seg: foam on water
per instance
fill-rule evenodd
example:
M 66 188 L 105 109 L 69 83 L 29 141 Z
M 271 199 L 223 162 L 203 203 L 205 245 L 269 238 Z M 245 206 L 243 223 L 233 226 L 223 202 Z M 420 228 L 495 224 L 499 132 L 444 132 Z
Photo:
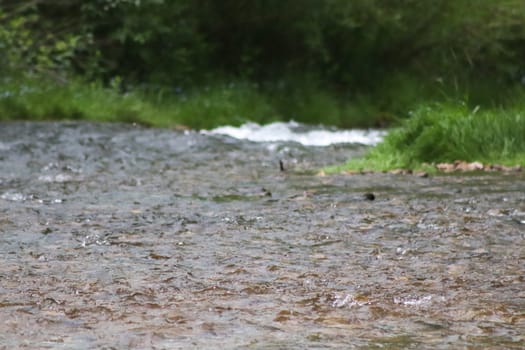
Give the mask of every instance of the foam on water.
M 244 124 L 239 127 L 227 126 L 219 127 L 209 131 L 203 131 L 204 134 L 216 134 L 227 135 L 239 139 L 244 139 L 256 142 L 284 142 L 288 141 L 297 142 L 307 146 L 326 146 L 338 143 L 356 143 L 366 145 L 374 145 L 381 142 L 386 132 L 379 130 L 369 130 L 355 129 L 349 130 L 333 129 L 329 129 L 322 127 L 314 127 L 306 126 L 293 121 L 289 122 L 277 122 L 266 125 L 260 125 L 256 123 L 248 123 Z
M 27 199 L 27 196 L 23 195 L 22 193 L 14 192 L 6 192 L 1 195 L 0 194 L 0 199 L 4 199 L 5 200 L 18 202 L 23 201 Z

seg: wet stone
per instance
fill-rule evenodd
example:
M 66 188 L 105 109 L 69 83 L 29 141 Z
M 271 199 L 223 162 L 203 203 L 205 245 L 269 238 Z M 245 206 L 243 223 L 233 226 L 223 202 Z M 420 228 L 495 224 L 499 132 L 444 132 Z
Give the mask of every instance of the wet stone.
M 521 349 L 525 340 L 525 287 L 524 272 L 525 174 L 521 172 L 488 172 L 464 176 L 459 172 L 441 176 L 423 177 L 406 174 L 328 175 L 314 176 L 322 166 L 341 163 L 366 151 L 362 145 L 304 146 L 291 142 L 254 142 L 198 132 L 150 129 L 118 124 L 64 123 L 2 123 L 0 131 L 0 344 L 10 348 L 36 347 L 47 348 L 257 348 L 263 349 L 419 348 Z

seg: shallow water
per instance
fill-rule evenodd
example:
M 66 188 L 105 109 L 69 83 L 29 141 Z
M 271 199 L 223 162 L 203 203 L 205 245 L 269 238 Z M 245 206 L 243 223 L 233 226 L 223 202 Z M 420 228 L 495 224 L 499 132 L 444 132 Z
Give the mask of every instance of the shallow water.
M 261 349 L 407 349 L 522 349 L 525 343 L 525 176 L 521 174 L 485 174 L 473 176 L 438 176 L 426 178 L 386 174 L 320 177 L 311 174 L 316 167 L 337 163 L 362 153 L 364 147 L 345 144 L 311 148 L 294 143 L 254 143 L 217 135 L 140 128 L 126 125 L 59 123 L 0 123 L 0 348 L 54 348 Z M 375 201 L 365 200 L 364 193 L 375 193 Z M 279 170 L 279 160 L 283 161 L 285 172 Z

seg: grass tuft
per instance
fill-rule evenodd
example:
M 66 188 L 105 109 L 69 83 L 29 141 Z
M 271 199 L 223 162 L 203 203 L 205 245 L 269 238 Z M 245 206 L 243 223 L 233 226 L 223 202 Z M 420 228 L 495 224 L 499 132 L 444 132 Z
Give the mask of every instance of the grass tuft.
M 387 135 L 383 142 L 370 150 L 363 158 L 351 160 L 344 165 L 328 168 L 329 172 L 344 171 L 386 171 L 394 169 L 423 169 L 428 170 L 428 164 L 437 163 L 453 162 L 459 160 L 470 162 L 475 161 L 490 164 L 496 163 L 506 165 L 525 165 L 525 116 L 523 109 L 517 108 L 483 110 L 477 107 L 471 110 L 464 103 L 424 105 L 411 113 L 411 117 L 405 120 L 400 128 L 394 129 Z

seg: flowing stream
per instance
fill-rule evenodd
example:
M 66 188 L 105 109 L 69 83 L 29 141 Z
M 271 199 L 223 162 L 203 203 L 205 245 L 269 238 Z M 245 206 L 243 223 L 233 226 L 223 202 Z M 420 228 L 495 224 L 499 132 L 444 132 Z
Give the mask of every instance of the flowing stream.
M 525 345 L 525 182 L 524 173 L 432 176 L 428 177 L 385 174 L 316 176 L 317 168 L 359 156 L 383 134 L 363 131 L 342 143 L 313 146 L 281 139 L 256 139 L 218 129 L 211 132 L 190 132 L 141 128 L 130 125 L 77 123 L 17 123 L 0 123 L 0 348 L 79 349 L 424 349 L 522 349 Z M 294 123 L 287 129 L 297 140 L 322 138 L 315 131 L 341 133 L 333 130 L 313 130 Z M 249 130 L 261 130 L 252 124 Z

